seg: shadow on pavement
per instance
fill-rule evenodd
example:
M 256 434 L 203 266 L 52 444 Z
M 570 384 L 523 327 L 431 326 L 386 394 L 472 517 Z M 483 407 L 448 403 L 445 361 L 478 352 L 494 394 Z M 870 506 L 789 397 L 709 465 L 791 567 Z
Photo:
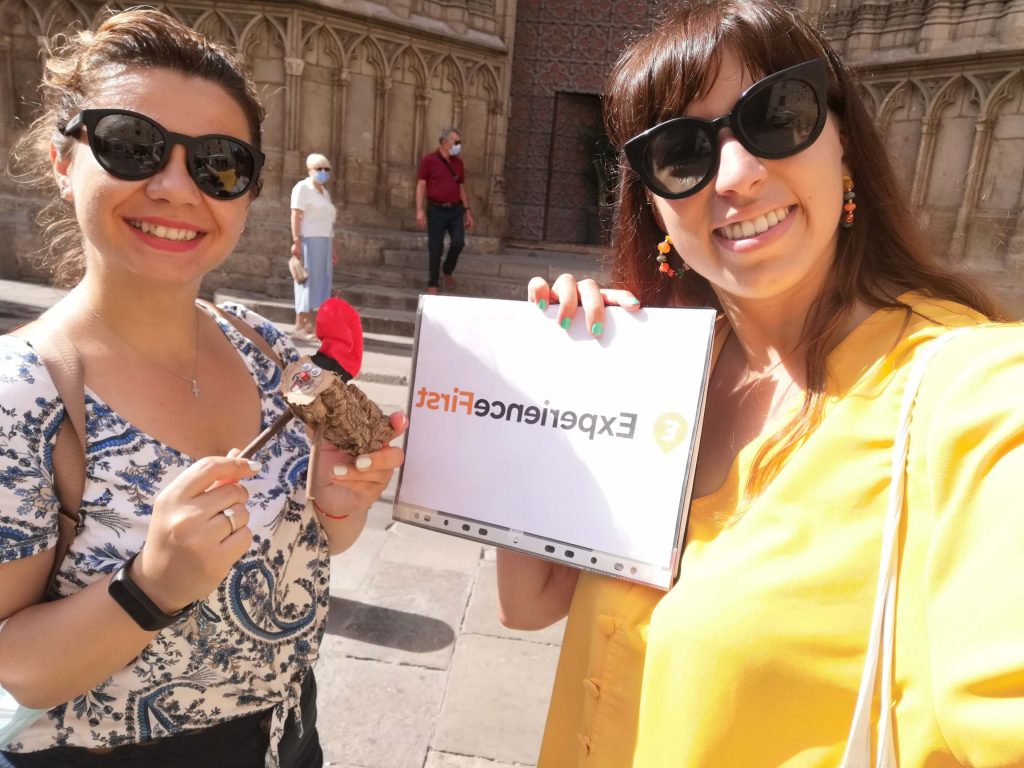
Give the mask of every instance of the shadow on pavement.
M 416 614 L 362 603 L 338 597 L 331 597 L 326 632 L 337 636 L 372 644 L 415 653 L 425 653 L 437 651 L 455 643 L 455 633 L 449 625 L 442 621 Z

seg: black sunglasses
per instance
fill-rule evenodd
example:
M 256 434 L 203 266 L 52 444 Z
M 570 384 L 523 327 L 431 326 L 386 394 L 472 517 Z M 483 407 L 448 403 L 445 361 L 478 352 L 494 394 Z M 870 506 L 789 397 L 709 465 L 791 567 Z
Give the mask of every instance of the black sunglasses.
M 126 180 L 142 180 L 153 176 L 165 166 L 175 144 L 182 144 L 186 150 L 188 171 L 200 190 L 211 197 L 224 200 L 237 198 L 250 189 L 259 177 L 265 158 L 262 152 L 245 142 L 233 137 L 215 134 L 193 137 L 170 132 L 148 117 L 131 111 L 114 109 L 86 109 L 77 114 L 62 131 L 63 135 L 78 137 L 83 126 L 87 129 L 89 145 L 98 163 L 111 175 Z
M 823 129 L 827 116 L 827 72 L 823 60 L 813 59 L 765 77 L 748 88 L 740 97 L 730 113 L 710 121 L 692 117 L 679 117 L 658 124 L 626 142 L 623 149 L 630 165 L 651 192 L 663 198 L 678 199 L 693 195 L 705 187 L 717 174 L 720 157 L 718 136 L 721 129 L 728 126 L 743 147 L 753 155 L 767 159 L 779 159 L 795 155 L 813 144 Z

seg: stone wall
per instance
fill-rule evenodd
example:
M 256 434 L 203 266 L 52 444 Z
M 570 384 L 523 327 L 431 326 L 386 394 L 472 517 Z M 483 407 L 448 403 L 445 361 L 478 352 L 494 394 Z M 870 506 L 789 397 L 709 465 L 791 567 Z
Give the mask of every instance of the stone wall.
M 514 0 L 331 0 L 299 2 L 222 2 L 218 0 L 160 3 L 160 7 L 235 50 L 250 69 L 264 97 L 268 112 L 262 144 L 267 157 L 263 195 L 255 204 L 244 239 L 222 274 L 211 276 L 211 289 L 227 283 L 239 289 L 264 290 L 268 278 L 285 276 L 288 244 L 288 198 L 292 185 L 305 175 L 305 155 L 316 150 L 329 156 L 336 174 L 330 188 L 339 208 L 339 225 L 358 230 L 413 229 L 415 176 L 420 156 L 436 147 L 441 127 L 460 126 L 464 140 L 467 181 L 479 234 L 499 234 L 506 220 L 503 181 Z M 4 161 L 20 127 L 30 120 L 40 68 L 39 52 L 46 35 L 77 25 L 93 26 L 106 9 L 134 5 L 81 0 L 0 0 L 0 154 Z M 31 223 L 31 202 L 7 179 L 0 180 L 0 237 L 15 247 L 0 255 L 0 276 L 32 275 L 31 251 L 36 236 Z M 364 254 L 351 252 L 346 258 L 358 261 Z
M 944 258 L 961 269 L 982 275 L 1015 313 L 1024 317 L 1024 0 L 803 0 L 800 4 L 812 23 L 820 25 L 859 74 L 867 101 L 884 134 L 909 196 Z M 548 0 L 518 3 L 509 135 L 508 175 L 509 238 L 588 242 L 578 222 L 597 206 L 580 192 L 596 197 L 588 179 L 597 146 L 581 133 L 572 148 L 566 137 L 565 103 L 574 102 L 576 117 L 581 96 L 597 99 L 609 68 L 632 30 L 648 28 L 661 3 L 582 0 Z M 581 118 L 596 120 L 596 113 Z
M 632 31 L 648 28 L 659 4 L 651 0 L 522 0 L 518 4 L 509 125 L 509 148 L 507 165 L 509 217 L 508 237 L 518 240 L 549 240 L 577 243 L 604 242 L 606 237 L 592 222 L 601 221 L 600 140 L 603 135 L 599 95 L 609 70 Z
M 262 291 L 286 278 L 288 191 L 304 174 L 303 159 L 311 150 L 327 153 L 335 169 L 334 193 L 342 226 L 360 234 L 352 242 L 372 240 L 375 231 L 413 229 L 415 170 L 419 157 L 434 147 L 440 127 L 456 123 L 463 131 L 469 189 L 480 234 L 520 240 L 592 243 L 603 239 L 600 110 L 599 96 L 607 71 L 631 33 L 648 27 L 664 0 L 332 0 L 233 2 L 194 0 L 160 5 L 239 52 L 259 83 L 269 106 L 264 141 L 268 162 L 264 195 L 257 203 L 238 253 L 210 283 Z M 866 98 L 889 144 L 907 191 L 944 258 L 961 268 L 985 275 L 1016 313 L 1024 312 L 1024 0 L 800 0 L 810 20 L 822 27 L 859 73 Z M 20 127 L 31 119 L 43 36 L 77 23 L 90 24 L 107 7 L 96 0 L 0 0 L 0 166 Z M 36 243 L 31 200 L 6 178 L 1 178 L 0 197 L 0 277 L 35 275 L 30 255 Z M 349 260 L 377 259 L 377 247 L 345 254 Z
M 840 2 L 822 17 L 822 25 L 838 49 L 859 73 L 866 98 L 884 135 L 910 199 L 932 237 L 935 248 L 954 266 L 982 276 L 1017 316 L 1024 316 L 1024 3 L 1019 0 L 901 0 L 897 2 Z M 808 10 L 821 16 L 819 7 Z

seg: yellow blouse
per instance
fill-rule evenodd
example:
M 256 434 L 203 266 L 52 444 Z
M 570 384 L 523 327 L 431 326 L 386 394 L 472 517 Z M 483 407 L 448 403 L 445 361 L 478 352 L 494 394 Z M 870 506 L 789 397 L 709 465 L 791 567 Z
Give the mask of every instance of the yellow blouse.
M 742 450 L 721 490 L 693 501 L 679 581 L 668 594 L 591 574 L 581 574 L 570 613 L 538 768 L 679 768 L 836 767 L 844 751 L 859 684 L 874 600 L 893 441 L 903 386 L 917 347 L 950 328 L 981 323 L 981 317 L 959 305 L 906 295 L 916 314 L 878 310 L 829 356 L 830 402 L 823 422 L 759 496 L 740 511 L 739 495 L 763 436 Z M 1024 325 L 989 325 L 949 343 L 928 368 L 912 418 L 905 513 L 901 533 L 893 696 L 897 754 L 901 768 L 1024 765 Z

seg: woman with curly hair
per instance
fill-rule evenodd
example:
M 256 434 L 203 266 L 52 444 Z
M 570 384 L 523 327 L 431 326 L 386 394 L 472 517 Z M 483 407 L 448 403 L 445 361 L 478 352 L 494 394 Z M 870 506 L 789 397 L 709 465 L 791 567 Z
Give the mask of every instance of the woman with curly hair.
M 160 12 L 133 9 L 60 41 L 45 60 L 41 115 L 17 147 L 17 158 L 54 197 L 43 214 L 59 274 L 76 285 L 43 319 L 70 340 L 85 372 L 85 481 L 79 528 L 65 556 L 56 561 L 58 509 L 52 448 L 66 408 L 34 347 L 33 327 L 0 340 L 0 681 L 21 706 L 46 711 L 10 742 L 0 745 L 0 766 L 320 766 L 323 760 L 317 734 L 313 672 L 326 622 L 330 556 L 350 546 L 403 454 L 391 446 L 357 458 L 323 444 L 313 504 L 306 504 L 304 485 L 309 448 L 304 428 L 295 421 L 248 461 L 236 452 L 285 410 L 275 359 L 297 360 L 296 350 L 270 322 L 236 304 L 215 313 L 196 301 L 202 278 L 230 256 L 260 187 L 262 108 L 249 78 L 230 52 Z M 391 417 L 396 433 L 404 429 L 404 416 Z

